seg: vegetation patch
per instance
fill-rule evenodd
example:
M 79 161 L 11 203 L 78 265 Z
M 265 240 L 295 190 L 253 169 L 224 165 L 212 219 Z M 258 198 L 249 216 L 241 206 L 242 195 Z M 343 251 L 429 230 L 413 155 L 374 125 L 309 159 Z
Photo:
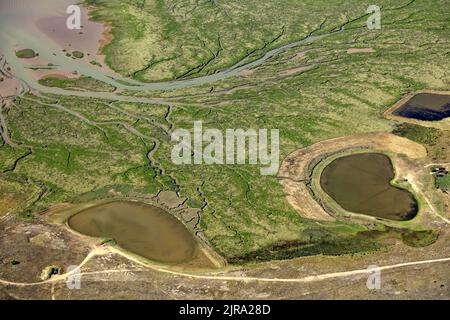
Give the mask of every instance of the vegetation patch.
M 392 133 L 402 137 L 404 137 L 416 142 L 423 144 L 427 149 L 428 154 L 433 161 L 438 162 L 445 162 L 450 161 L 450 149 L 448 143 L 450 136 L 450 131 L 446 130 L 442 130 L 430 127 L 407 123 L 400 123 L 402 124 L 397 124 Z
M 82 59 L 84 57 L 84 53 L 79 51 L 73 51 L 72 53 L 72 57 L 76 59 Z
M 205 75 L 229 67 L 245 57 L 250 61 L 256 59 L 270 49 L 301 39 L 315 29 L 318 33 L 338 27 L 352 19 L 364 16 L 367 5 L 344 2 L 339 5 L 339 10 L 331 8 L 327 1 L 302 1 L 292 0 L 284 1 L 282 5 L 275 1 L 233 0 L 227 2 L 186 0 L 178 5 L 172 5 L 162 1 L 110 0 L 84 0 L 93 10 L 91 15 L 95 20 L 112 25 L 112 41 L 103 48 L 107 64 L 114 70 L 144 81 L 155 81 Z M 346 16 L 340 14 L 345 9 Z M 295 15 L 286 14 L 295 11 Z M 382 5 L 387 1 L 383 0 Z
M 347 254 L 352 254 L 360 252 L 372 252 L 381 249 L 382 247 L 377 241 L 363 237 L 339 238 L 330 237 L 317 242 L 304 242 L 298 241 L 282 242 L 247 254 L 242 256 L 232 257 L 226 260 L 232 264 L 237 264 L 275 260 L 291 259 L 296 257 L 318 255 L 324 255 L 337 256 Z
M 29 49 L 21 49 L 23 50 L 16 51 L 16 55 L 18 58 L 25 59 L 30 59 L 36 57 L 38 54 L 33 51 L 35 50 Z
M 102 65 L 98 62 L 94 60 L 90 61 L 90 64 L 100 67 L 102 67 Z
M 108 244 L 113 246 L 117 244 L 115 240 L 111 238 L 104 238 L 106 239 L 101 239 L 103 240 L 99 243 L 102 245 L 104 245 Z
M 173 107 L 134 102 L 120 103 L 108 100 L 55 95 L 19 96 L 8 112 L 3 112 L 13 142 L 32 147 L 33 153 L 22 159 L 25 150 L 0 146 L 0 166 L 7 171 L 20 158 L 14 172 L 28 181 L 47 186 L 49 190 L 28 210 L 33 211 L 72 199 L 107 196 L 110 186 L 121 186 L 120 190 L 135 189 L 151 194 L 166 190 L 176 191 L 192 205 L 201 209 L 200 224 L 210 244 L 226 258 L 237 261 L 243 257 L 264 256 L 279 258 L 311 254 L 339 254 L 374 248 L 378 239 L 361 240 L 354 230 L 363 231 L 365 227 L 346 222 L 319 223 L 324 232 L 308 237 L 318 227 L 318 222 L 302 218 L 287 201 L 283 188 L 276 177 L 261 176 L 259 166 L 245 165 L 173 165 L 170 155 L 172 148 L 167 127 L 191 129 L 194 121 L 203 121 L 205 129 L 250 128 L 280 129 L 280 161 L 293 151 L 324 140 L 368 132 L 391 132 L 393 123 L 380 116 L 386 108 L 405 94 L 422 88 L 448 86 L 450 63 L 448 56 L 448 13 L 439 6 L 431 6 L 425 1 L 403 1 L 383 0 L 379 4 L 383 9 L 383 31 L 366 30 L 366 17 L 346 25 L 345 31 L 279 53 L 245 75 L 184 89 L 146 92 L 121 91 L 121 94 L 173 98 Z M 109 23 L 112 28 L 112 42 L 104 47 L 107 64 L 123 75 L 148 81 L 203 76 L 227 68 L 246 57 L 248 62 L 256 59 L 269 50 L 313 34 L 324 33 L 366 14 L 367 4 L 350 1 L 343 3 L 312 0 L 268 1 L 181 1 L 173 6 L 164 1 L 106 0 L 88 0 L 95 20 Z M 42 83 L 72 90 L 111 91 L 115 88 L 84 77 L 77 79 L 44 79 Z M 353 47 L 372 47 L 376 54 L 348 55 L 349 44 Z M 310 70 L 288 76 L 282 75 L 285 69 L 301 68 L 307 65 L 315 65 Z M 448 140 L 443 139 L 442 146 L 448 145 Z M 285 253 L 274 254 L 275 249 Z

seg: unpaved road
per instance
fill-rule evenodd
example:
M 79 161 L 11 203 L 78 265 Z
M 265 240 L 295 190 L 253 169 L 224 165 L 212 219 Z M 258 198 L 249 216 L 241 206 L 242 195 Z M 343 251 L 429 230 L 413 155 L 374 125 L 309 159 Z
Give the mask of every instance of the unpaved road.
M 374 269 L 362 269 L 339 272 L 321 274 L 308 276 L 300 278 L 271 278 L 257 277 L 235 276 L 222 276 L 210 274 L 196 274 L 180 272 L 157 266 L 145 264 L 133 258 L 114 248 L 95 248 L 85 258 L 76 269 L 64 274 L 55 276 L 47 280 L 29 283 L 21 283 L 8 281 L 0 279 L 0 283 L 4 285 L 24 287 L 29 286 L 35 286 L 63 281 L 80 270 L 89 260 L 96 256 L 104 255 L 112 252 L 117 253 L 139 264 L 159 272 L 166 273 L 177 276 L 195 279 L 224 281 L 261 282 L 306 283 L 330 279 L 347 277 L 356 275 L 369 274 L 373 273 Z M 375 270 L 381 271 L 400 268 L 409 266 L 413 266 L 437 263 L 443 263 L 450 262 L 450 257 L 425 260 L 414 261 L 378 267 Z M 108 270 L 85 272 L 81 272 L 80 275 L 88 275 L 133 272 L 142 272 L 146 269 L 114 269 Z

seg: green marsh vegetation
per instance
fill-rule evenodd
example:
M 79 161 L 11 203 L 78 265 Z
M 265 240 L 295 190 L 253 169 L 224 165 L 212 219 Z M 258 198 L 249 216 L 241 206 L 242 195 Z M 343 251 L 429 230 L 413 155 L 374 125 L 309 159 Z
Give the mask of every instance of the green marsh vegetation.
M 104 92 L 106 91 L 111 92 L 115 90 L 115 87 L 105 83 L 97 80 L 90 77 L 82 76 L 79 78 L 72 79 L 68 78 L 50 76 L 39 80 L 39 83 L 45 86 L 53 87 L 57 87 L 67 89 L 81 89 L 93 91 L 100 91 Z
M 72 53 L 72 57 L 76 59 L 82 59 L 84 57 L 84 53 L 79 51 L 73 51 Z
M 450 189 L 450 175 L 448 174 L 447 174 L 443 176 L 436 177 L 436 187 L 444 191 L 449 191 Z
M 297 48 L 292 48 L 270 59 L 251 73 L 202 86 L 167 92 L 121 92 L 128 95 L 159 96 L 173 99 L 173 109 L 168 117 L 168 106 L 71 97 L 50 96 L 46 98 L 27 95 L 17 100 L 7 116 L 13 140 L 31 146 L 33 152 L 18 162 L 14 174 L 48 186 L 49 190 L 32 208 L 38 209 L 60 202 L 104 197 L 112 188 L 125 194 L 135 192 L 154 194 L 161 190 L 171 190 L 188 199 L 188 205 L 202 209 L 200 225 L 212 246 L 229 261 L 259 260 L 261 256 L 284 258 L 313 254 L 341 254 L 376 250 L 381 246 L 376 237 L 360 238 L 366 227 L 348 222 L 320 222 L 304 219 L 290 206 L 276 177 L 260 176 L 259 166 L 243 165 L 175 165 L 170 161 L 171 145 L 167 127 L 191 129 L 194 121 L 203 121 L 205 128 L 263 128 L 280 130 L 280 160 L 295 150 L 325 139 L 365 132 L 392 131 L 393 124 L 382 117 L 382 112 L 406 93 L 428 87 L 445 89 L 449 80 L 448 37 L 450 8 L 438 2 L 420 1 L 381 1 L 383 8 L 400 8 L 383 12 L 382 31 L 367 31 L 364 18 L 349 25 L 352 29 Z M 146 82 L 205 75 L 230 66 L 252 52 L 251 60 L 272 48 L 300 39 L 316 29 L 317 34 L 364 15 L 369 3 L 364 1 L 346 1 L 337 8 L 328 1 L 260 1 L 200 2 L 134 1 L 86 1 L 94 7 L 93 19 L 112 23 L 113 41 L 104 48 L 108 65 L 120 73 Z M 9 163 L 26 150 L 1 147 L 0 163 Z M 347 54 L 347 48 L 371 47 L 375 53 Z M 284 71 L 311 65 L 307 71 L 290 74 Z M 420 134 L 420 139 L 429 139 L 434 133 Z M 64 105 L 65 110 L 48 104 Z M 130 128 L 147 137 L 143 138 Z M 153 160 L 147 158 L 151 151 Z

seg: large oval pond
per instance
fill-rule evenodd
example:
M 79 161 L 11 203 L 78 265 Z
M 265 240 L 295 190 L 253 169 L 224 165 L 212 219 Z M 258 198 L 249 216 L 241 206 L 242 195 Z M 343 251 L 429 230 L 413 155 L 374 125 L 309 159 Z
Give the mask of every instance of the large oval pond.
M 68 222 L 69 226 L 76 231 L 85 235 L 94 237 L 109 238 L 113 239 L 119 246 L 134 253 L 149 259 L 161 262 L 172 263 L 183 262 L 193 258 L 196 247 L 196 242 L 194 238 L 181 222 L 165 211 L 157 207 L 141 203 L 124 201 L 116 201 L 92 207 L 73 215 Z
M 405 103 L 400 107 L 393 112 L 393 114 L 398 116 L 420 120 L 425 121 L 438 121 L 448 117 L 450 117 L 450 95 L 446 95 L 427 93 L 421 93 L 414 96 Z
M 411 193 L 406 190 L 394 187 L 389 183 L 394 177 L 394 170 L 391 161 L 386 155 L 377 153 L 363 153 L 346 156 L 336 159 L 326 166 L 321 175 L 320 182 L 321 188 L 344 209 L 351 212 L 364 214 L 376 217 L 394 220 L 408 220 L 413 218 L 417 214 L 418 208 L 417 202 Z

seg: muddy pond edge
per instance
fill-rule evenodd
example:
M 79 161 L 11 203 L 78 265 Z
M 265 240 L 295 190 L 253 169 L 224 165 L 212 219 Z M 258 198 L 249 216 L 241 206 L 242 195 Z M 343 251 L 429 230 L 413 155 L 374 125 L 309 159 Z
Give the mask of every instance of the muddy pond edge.
M 313 197 L 322 207 L 327 213 L 339 220 L 349 219 L 354 222 L 366 224 L 369 222 L 378 222 L 390 227 L 403 228 L 419 227 L 417 224 L 421 219 L 424 208 L 423 200 L 416 194 L 408 184 L 399 182 L 402 178 L 398 175 L 398 171 L 395 164 L 394 158 L 399 155 L 391 152 L 380 150 L 376 150 L 372 148 L 350 148 L 326 155 L 315 164 L 309 170 L 310 181 L 307 186 Z M 382 154 L 388 157 L 392 166 L 394 174 L 394 178 L 389 183 L 394 187 L 409 191 L 417 203 L 417 213 L 412 219 L 400 221 L 391 220 L 348 211 L 343 208 L 323 190 L 320 184 L 320 180 L 323 170 L 333 161 L 339 158 L 355 154 L 362 154 L 365 153 L 377 153 Z

